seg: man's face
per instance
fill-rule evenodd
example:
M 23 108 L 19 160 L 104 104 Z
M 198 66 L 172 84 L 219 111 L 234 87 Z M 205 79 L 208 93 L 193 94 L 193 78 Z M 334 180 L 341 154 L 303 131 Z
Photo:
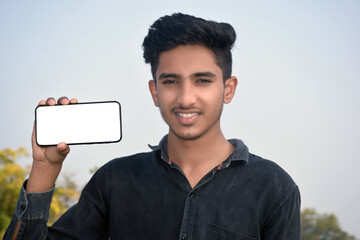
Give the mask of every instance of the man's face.
M 173 134 L 179 138 L 185 140 L 194 140 L 210 132 L 220 131 L 220 118 L 223 108 L 223 104 L 232 101 L 226 95 L 229 90 L 227 86 L 228 79 L 224 86 L 222 71 L 216 63 L 214 55 L 212 51 L 202 46 L 196 45 L 188 45 L 184 46 L 180 46 L 172 50 L 160 53 L 158 67 L 156 71 L 156 76 L 157 82 L 150 81 L 149 86 L 155 105 L 160 108 L 161 114 L 164 120 L 169 126 L 169 134 Z M 235 88 L 236 86 L 236 77 L 235 79 Z

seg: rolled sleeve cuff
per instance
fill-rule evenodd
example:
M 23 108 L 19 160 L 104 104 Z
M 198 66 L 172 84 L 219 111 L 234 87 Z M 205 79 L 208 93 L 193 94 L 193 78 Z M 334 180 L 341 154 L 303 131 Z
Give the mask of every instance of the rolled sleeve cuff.
M 17 204 L 15 210 L 15 216 L 17 216 L 17 219 L 29 220 L 33 220 L 42 219 L 47 222 L 49 215 L 49 211 L 53 194 L 55 187 L 54 187 L 48 191 L 43 192 L 39 192 L 26 194 L 26 190 L 27 179 L 23 184 L 21 188 L 20 193 Z

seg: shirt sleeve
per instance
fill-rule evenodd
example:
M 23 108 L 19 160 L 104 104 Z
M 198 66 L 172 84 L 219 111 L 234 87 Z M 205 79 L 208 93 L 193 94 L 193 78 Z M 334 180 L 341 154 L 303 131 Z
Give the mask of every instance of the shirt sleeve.
M 271 215 L 267 221 L 265 227 L 262 232 L 261 237 L 262 240 L 301 240 L 301 227 L 300 206 L 301 204 L 299 188 L 295 185 L 289 189 L 283 197 L 277 204 L 277 205 L 273 210 Z
M 46 192 L 36 193 L 30 193 L 26 195 L 26 180 L 21 189 L 19 199 L 11 222 L 3 239 L 7 240 L 11 238 L 20 219 L 21 219 L 21 225 L 16 239 L 34 239 L 38 240 L 49 239 L 109 239 L 108 208 L 108 196 L 110 183 L 109 178 L 109 172 L 107 167 L 103 165 L 93 176 L 83 190 L 78 203 L 73 206 L 67 211 L 50 227 L 46 226 L 49 216 L 49 211 L 52 198 L 54 192 L 54 188 Z
M 36 193 L 32 193 L 26 194 L 26 190 L 27 179 L 23 184 L 21 188 L 20 193 L 14 213 L 11 221 L 9 226 L 6 231 L 3 239 L 6 240 L 10 239 L 14 233 L 17 223 L 21 220 L 19 231 L 16 239 L 20 239 L 24 236 L 26 236 L 26 239 L 45 239 L 47 232 L 47 223 L 49 216 L 49 211 L 53 194 L 54 192 L 54 187 L 48 191 Z

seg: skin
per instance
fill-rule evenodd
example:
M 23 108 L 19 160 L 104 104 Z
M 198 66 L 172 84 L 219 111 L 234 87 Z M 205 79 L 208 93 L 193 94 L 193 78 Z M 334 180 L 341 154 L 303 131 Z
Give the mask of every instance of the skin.
M 149 87 L 155 106 L 160 108 L 161 115 L 169 127 L 168 144 L 168 153 L 171 160 L 178 164 L 183 171 L 188 180 L 192 188 L 200 181 L 202 177 L 228 157 L 234 149 L 234 148 L 224 137 L 220 127 L 220 118 L 224 104 L 230 103 L 234 95 L 237 85 L 237 81 L 236 77 L 231 77 L 224 82 L 223 79 L 222 71 L 216 63 L 214 55 L 212 51 L 205 47 L 197 45 L 186 45 L 161 53 L 159 57 L 159 63 L 156 73 L 156 81 L 153 80 L 149 81 Z

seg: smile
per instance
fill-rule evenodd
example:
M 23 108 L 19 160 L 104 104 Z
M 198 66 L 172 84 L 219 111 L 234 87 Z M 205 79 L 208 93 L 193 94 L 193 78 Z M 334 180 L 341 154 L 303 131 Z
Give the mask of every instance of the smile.
M 184 118 L 189 118 L 199 115 L 199 113 L 176 113 L 176 115 L 177 115 Z

